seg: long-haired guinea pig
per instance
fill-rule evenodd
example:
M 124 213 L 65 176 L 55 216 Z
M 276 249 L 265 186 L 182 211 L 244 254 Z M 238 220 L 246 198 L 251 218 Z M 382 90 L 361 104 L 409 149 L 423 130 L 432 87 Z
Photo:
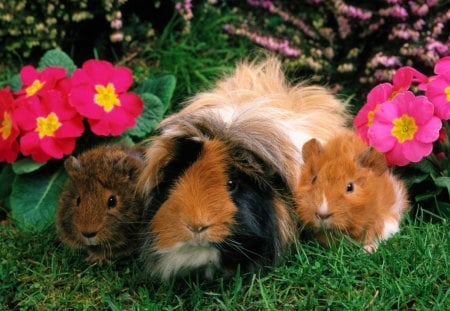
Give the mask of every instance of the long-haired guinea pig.
M 86 249 L 88 253 L 87 262 L 102 264 L 106 261 L 129 255 L 139 248 L 138 244 L 140 228 L 142 227 L 142 214 L 144 205 L 142 197 L 136 191 L 136 185 L 139 174 L 143 167 L 144 148 L 137 146 L 123 145 L 103 145 L 81 153 L 78 158 L 70 157 L 64 163 L 69 180 L 60 197 L 60 202 L 56 217 L 56 224 L 59 237 L 61 241 L 71 247 Z
M 304 225 L 315 229 L 317 236 L 321 242 L 325 242 L 326 233 L 342 233 L 348 235 L 358 242 L 362 244 L 367 251 L 372 252 L 376 251 L 379 241 L 388 238 L 399 230 L 399 225 L 403 215 L 409 207 L 406 190 L 403 182 L 390 173 L 387 167 L 384 155 L 367 145 L 353 132 L 338 135 L 323 145 L 314 138 L 304 145 L 302 152 L 305 163 L 302 168 L 300 182 L 295 192 L 297 207 L 296 213 L 299 219 Z
M 193 271 L 201 271 L 211 278 L 216 271 L 228 274 L 240 267 L 241 271 L 250 271 L 272 265 L 277 257 L 296 236 L 291 187 L 298 179 L 302 144 L 312 137 L 318 137 L 324 141 L 344 128 L 348 118 L 344 105 L 324 89 L 316 86 L 288 86 L 280 69 L 280 63 L 275 59 L 271 58 L 260 64 L 241 64 L 233 75 L 220 81 L 212 91 L 201 93 L 194 97 L 184 109 L 162 121 L 159 127 L 160 134 L 154 137 L 147 151 L 146 164 L 137 187 L 149 200 L 147 211 L 151 219 L 142 253 L 146 268 L 151 275 L 165 279 Z

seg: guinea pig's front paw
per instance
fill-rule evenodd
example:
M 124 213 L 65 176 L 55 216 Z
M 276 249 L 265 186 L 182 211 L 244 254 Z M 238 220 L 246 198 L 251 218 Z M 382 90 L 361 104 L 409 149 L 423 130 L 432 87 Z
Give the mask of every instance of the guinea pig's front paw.
M 102 266 L 108 262 L 108 259 L 104 256 L 97 253 L 92 252 L 88 252 L 88 256 L 84 259 L 89 263 L 92 264 L 96 264 L 101 267 Z
M 363 250 L 369 253 L 374 253 L 376 252 L 378 247 L 377 243 L 374 242 L 374 243 L 364 245 L 363 249 L 365 249 Z

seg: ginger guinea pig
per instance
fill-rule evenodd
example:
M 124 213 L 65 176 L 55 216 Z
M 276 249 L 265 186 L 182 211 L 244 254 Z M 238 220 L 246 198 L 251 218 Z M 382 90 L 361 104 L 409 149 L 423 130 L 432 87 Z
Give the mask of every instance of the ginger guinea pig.
M 103 145 L 81 153 L 78 158 L 71 156 L 65 162 L 65 167 L 69 180 L 60 197 L 60 202 L 56 217 L 56 224 L 59 237 L 62 242 L 71 247 L 86 249 L 88 254 L 87 262 L 102 264 L 107 260 L 119 258 L 132 254 L 139 248 L 139 234 L 143 224 L 142 215 L 144 204 L 142 197 L 136 191 L 136 184 L 139 173 L 143 167 L 143 148 L 137 146 L 115 145 Z
M 365 250 L 372 252 L 376 251 L 379 241 L 384 240 L 399 231 L 399 225 L 403 215 L 409 207 L 406 190 L 403 182 L 390 173 L 387 167 L 384 155 L 372 148 L 367 146 L 355 133 L 349 132 L 335 137 L 323 145 L 313 138 L 303 146 L 302 154 L 305 162 L 302 168 L 300 183 L 295 191 L 296 203 L 296 213 L 302 225 L 314 228 L 320 241 L 325 243 L 325 233 L 341 232 L 348 235 L 363 245 Z
M 150 200 L 146 210 L 151 220 L 148 226 L 144 246 L 141 253 L 146 268 L 153 276 L 165 279 L 200 270 L 209 278 L 216 273 L 232 273 L 240 266 L 241 271 L 252 271 L 273 265 L 276 259 L 296 237 L 292 189 L 299 177 L 302 144 L 314 136 L 324 141 L 343 129 L 348 120 L 344 105 L 324 89 L 316 86 L 288 85 L 276 59 L 271 58 L 259 64 L 241 64 L 232 75 L 219 81 L 213 90 L 196 95 L 184 109 L 162 121 L 158 129 L 160 134 L 152 138 L 147 153 L 145 166 L 137 188 Z

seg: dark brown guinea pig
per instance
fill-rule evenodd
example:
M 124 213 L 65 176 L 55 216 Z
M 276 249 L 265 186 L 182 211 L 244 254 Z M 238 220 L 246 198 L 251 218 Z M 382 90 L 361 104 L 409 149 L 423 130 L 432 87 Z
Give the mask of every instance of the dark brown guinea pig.
M 70 157 L 64 163 L 69 180 L 60 197 L 60 202 L 56 217 L 56 224 L 59 237 L 62 242 L 73 248 L 82 248 L 87 250 L 88 256 L 86 260 L 91 263 L 103 264 L 107 260 L 123 257 L 131 254 L 139 248 L 139 233 L 142 226 L 142 213 L 144 204 L 141 196 L 135 192 L 138 175 L 143 167 L 143 147 L 123 145 L 103 145 L 81 153 L 78 158 Z
M 196 94 L 184 109 L 164 119 L 159 126 L 159 135 L 153 137 L 146 154 L 146 163 L 138 184 L 138 190 L 149 198 L 147 209 L 150 220 L 141 254 L 145 267 L 153 276 L 166 279 L 198 270 L 210 279 L 216 273 L 228 275 L 240 267 L 240 271 L 252 271 L 272 266 L 278 257 L 295 238 L 296 226 L 291 188 L 299 178 L 301 159 L 301 145 L 314 136 L 323 141 L 343 129 L 348 118 L 344 105 L 325 89 L 315 86 L 289 85 L 285 79 L 278 60 L 270 58 L 260 63 L 241 63 L 233 74 L 217 82 L 212 90 Z
M 383 154 L 368 146 L 353 132 L 337 135 L 324 145 L 313 139 L 303 146 L 303 158 L 305 162 L 302 168 L 301 179 L 298 186 L 294 191 L 297 205 L 296 213 L 303 225 L 314 229 L 318 238 L 322 242 L 326 242 L 326 234 L 331 233 L 331 238 L 335 232 L 346 234 L 362 244 L 365 250 L 369 252 L 375 252 L 381 239 L 385 240 L 398 231 L 402 217 L 409 207 L 405 185 L 389 171 Z

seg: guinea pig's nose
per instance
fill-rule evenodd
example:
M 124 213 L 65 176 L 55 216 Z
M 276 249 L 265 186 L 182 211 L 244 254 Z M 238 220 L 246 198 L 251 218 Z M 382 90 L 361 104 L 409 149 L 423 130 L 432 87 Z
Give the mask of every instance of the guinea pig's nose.
M 316 217 L 322 220 L 325 220 L 331 217 L 332 214 L 330 213 L 326 213 L 316 212 Z
M 207 230 L 209 226 L 205 225 L 190 225 L 188 226 L 189 230 L 190 230 L 194 233 L 201 233 Z
M 82 235 L 87 238 L 92 238 L 96 236 L 97 232 L 93 231 L 86 232 L 84 231 L 83 230 Z

